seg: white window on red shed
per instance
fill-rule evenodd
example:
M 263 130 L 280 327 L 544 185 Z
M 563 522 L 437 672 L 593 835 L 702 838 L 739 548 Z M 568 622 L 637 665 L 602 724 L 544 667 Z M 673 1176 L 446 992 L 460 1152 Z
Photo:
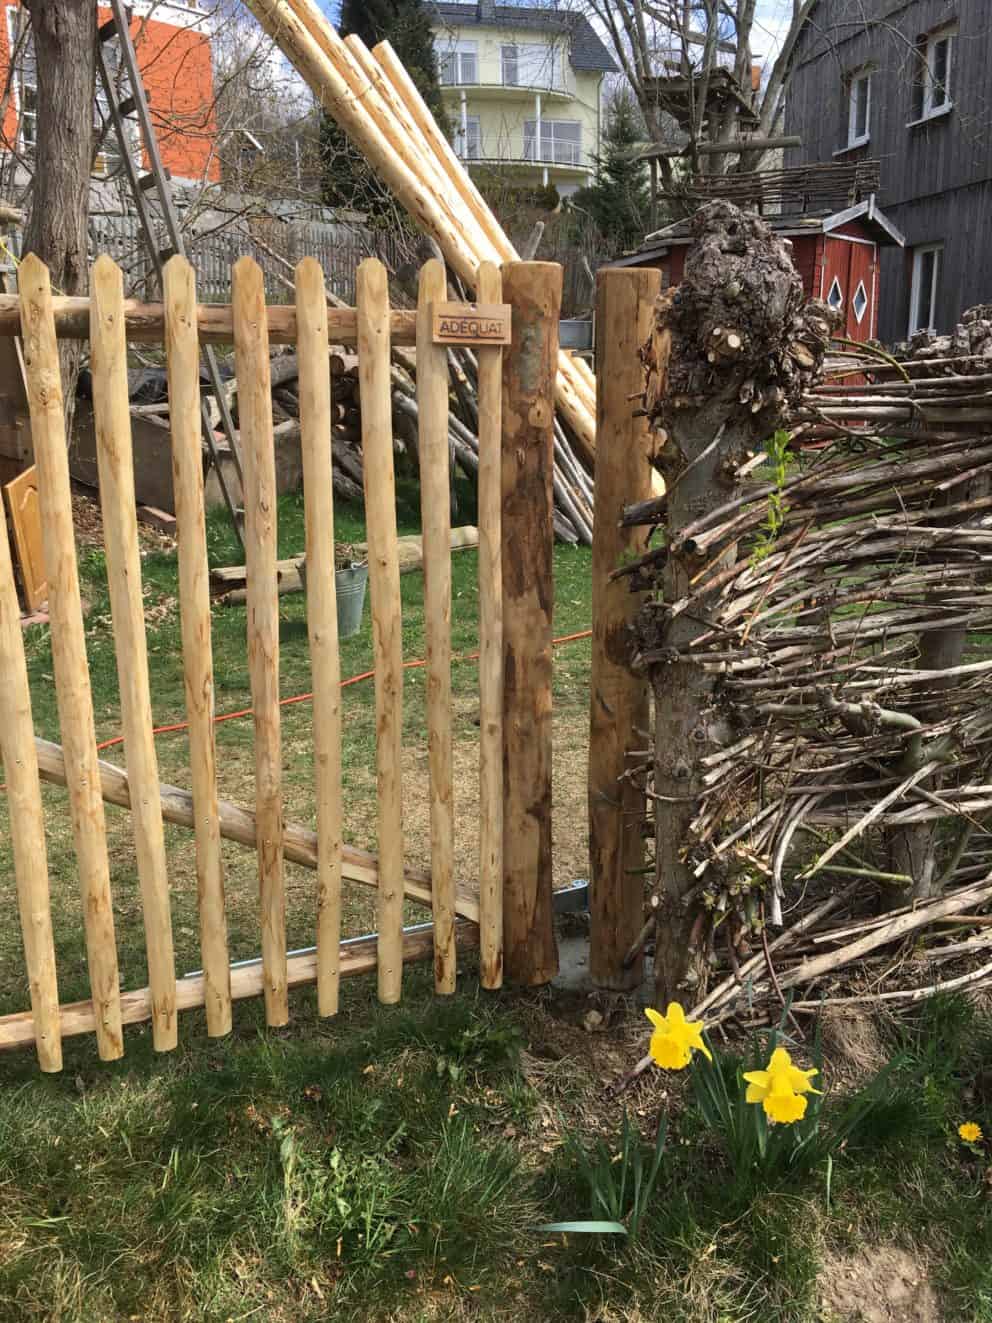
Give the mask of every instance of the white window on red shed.
M 869 305 L 869 301 L 866 289 L 863 281 L 860 281 L 855 292 L 852 302 L 852 306 L 858 325 L 862 322 Z
M 838 277 L 834 276 L 827 297 L 827 302 L 833 309 L 839 309 L 843 307 L 844 302 L 843 291 Z

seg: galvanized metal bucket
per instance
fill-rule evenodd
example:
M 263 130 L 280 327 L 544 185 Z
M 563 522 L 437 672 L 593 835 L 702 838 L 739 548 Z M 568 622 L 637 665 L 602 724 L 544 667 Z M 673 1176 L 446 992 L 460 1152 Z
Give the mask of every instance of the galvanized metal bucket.
M 335 572 L 337 617 L 339 639 L 355 636 L 361 626 L 368 579 L 368 564 L 353 564 Z M 296 563 L 304 593 L 307 588 L 307 576 L 305 556 Z

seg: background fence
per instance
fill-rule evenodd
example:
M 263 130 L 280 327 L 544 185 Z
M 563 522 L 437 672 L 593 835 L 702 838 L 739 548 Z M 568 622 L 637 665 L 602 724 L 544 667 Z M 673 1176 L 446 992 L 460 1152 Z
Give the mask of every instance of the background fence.
M 284 300 L 287 284 L 292 282 L 292 270 L 301 258 L 311 256 L 321 264 L 330 291 L 348 304 L 354 306 L 356 270 L 363 258 L 376 255 L 394 270 L 401 259 L 395 237 L 358 224 L 320 221 L 282 221 L 268 217 L 237 219 L 202 230 L 189 229 L 184 231 L 190 259 L 196 273 L 198 298 L 204 302 L 229 302 L 231 298 L 231 268 L 241 256 L 253 257 L 263 272 L 267 298 Z M 125 293 L 140 295 L 146 282 L 154 279 L 139 221 L 135 215 L 93 214 L 89 223 L 92 252 L 109 254 L 124 271 Z

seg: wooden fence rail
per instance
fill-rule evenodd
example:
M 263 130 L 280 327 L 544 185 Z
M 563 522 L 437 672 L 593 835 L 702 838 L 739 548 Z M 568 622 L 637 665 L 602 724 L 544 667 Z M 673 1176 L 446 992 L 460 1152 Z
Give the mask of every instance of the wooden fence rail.
M 0 531 L 0 728 L 31 1009 L 0 1017 L 0 1048 L 35 1043 L 42 1070 L 62 1069 L 61 1037 L 93 1032 L 104 1060 L 123 1055 L 122 1025 L 150 1020 L 158 1051 L 177 1046 L 179 1010 L 204 1007 L 209 1035 L 227 1034 L 237 998 L 263 995 L 269 1025 L 287 1023 L 289 987 L 316 982 L 321 1015 L 337 1013 L 340 978 L 377 967 L 381 1001 L 399 1000 L 404 962 L 433 956 L 437 992 L 455 990 L 456 948 L 481 942 L 483 986 L 499 987 L 503 965 L 502 507 L 507 470 L 501 456 L 502 349 L 492 345 L 479 352 L 480 704 L 480 874 L 477 886 L 455 879 L 451 680 L 451 600 L 447 358 L 431 338 L 432 304 L 447 298 L 444 268 L 432 261 L 423 270 L 416 314 L 391 310 L 385 269 L 377 259 L 364 260 L 357 272 L 357 309 L 328 309 L 321 265 L 308 257 L 297 266 L 295 306 L 266 308 L 262 270 L 248 257 L 234 267 L 232 307 L 198 305 L 194 270 L 179 256 L 166 265 L 162 305 L 150 308 L 124 300 L 121 269 L 106 255 L 93 265 L 90 299 L 55 299 L 45 265 L 29 255 L 20 266 L 20 298 L 0 305 L 0 334 L 22 334 L 41 503 L 61 747 L 35 738 L 14 577 L 4 528 Z M 214 683 L 199 416 L 199 342 L 220 336 L 234 342 L 245 478 L 248 659 L 254 719 L 255 803 L 252 811 L 219 799 L 214 728 Z M 377 721 L 378 859 L 343 843 L 340 671 L 335 594 L 328 345 L 343 340 L 358 345 L 366 492 Z M 177 517 L 182 655 L 192 791 L 161 784 L 156 759 L 142 597 L 126 372 L 128 337 L 162 341 L 166 351 Z M 316 831 L 284 820 L 280 726 L 276 511 L 269 344 L 277 339 L 298 344 L 307 562 L 307 623 L 313 676 Z M 402 633 L 390 401 L 390 346 L 394 339 L 416 344 L 424 536 L 432 868 L 429 876 L 405 866 L 402 806 Z M 127 770 L 98 761 L 71 508 L 57 348 L 62 333 L 90 338 L 101 499 Z M 67 786 L 82 898 L 91 996 L 85 1002 L 59 1006 L 40 781 Z M 131 809 L 150 987 L 121 992 L 103 802 Z M 176 978 L 164 821 L 194 829 L 202 974 Z M 228 949 L 221 842 L 225 838 L 257 850 L 261 960 L 231 967 Z M 284 875 L 287 860 L 316 870 L 316 952 L 287 954 Z M 342 884 L 347 879 L 378 889 L 379 937 L 341 943 Z M 433 925 L 404 931 L 404 900 L 432 906 Z M 489 263 L 479 276 L 486 302 L 501 301 L 501 272 Z M 535 410 L 551 420 L 552 389 L 550 368 Z

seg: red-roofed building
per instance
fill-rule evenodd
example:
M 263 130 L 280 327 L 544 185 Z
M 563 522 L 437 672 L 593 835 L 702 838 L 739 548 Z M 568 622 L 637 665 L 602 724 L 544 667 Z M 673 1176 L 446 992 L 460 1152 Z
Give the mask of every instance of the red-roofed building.
M 136 0 L 131 6 L 131 31 L 163 161 L 177 183 L 218 182 L 221 166 L 216 152 L 216 122 L 209 14 L 194 3 L 174 3 L 169 0 Z M 30 24 L 19 0 L 0 0 L 0 86 L 7 86 L 13 51 L 14 73 L 0 131 L 0 152 L 15 152 L 29 162 L 35 138 L 37 106 Z M 94 159 L 93 177 L 100 179 L 117 173 L 119 150 L 112 130 L 104 134 Z M 94 123 L 106 121 L 99 85 Z M 99 5 L 98 24 L 108 21 L 111 12 Z M 137 125 L 133 124 L 135 153 L 141 151 Z M 117 44 L 111 40 L 104 49 L 113 60 Z

